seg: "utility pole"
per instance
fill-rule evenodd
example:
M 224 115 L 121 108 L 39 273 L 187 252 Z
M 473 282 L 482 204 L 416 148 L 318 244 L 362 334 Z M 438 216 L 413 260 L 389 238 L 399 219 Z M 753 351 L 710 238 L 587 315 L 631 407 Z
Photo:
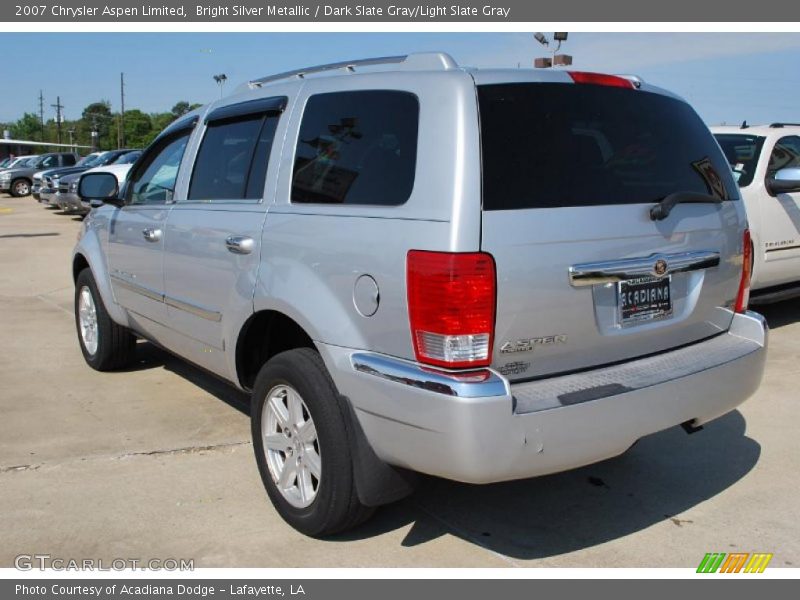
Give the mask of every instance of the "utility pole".
M 45 135 L 44 112 L 44 104 L 43 93 L 40 89 L 39 100 L 39 111 L 40 121 L 41 141 L 44 142 L 45 140 Z
M 125 97 L 124 90 L 124 73 L 120 73 L 120 89 L 121 107 L 120 118 L 118 122 L 118 148 L 124 148 L 125 144 L 124 119 L 125 109 L 124 99 Z
M 57 143 L 61 145 L 62 139 L 62 113 L 64 106 L 60 102 L 60 96 L 57 96 L 57 103 L 50 106 L 56 108 L 56 114 L 57 136 Z

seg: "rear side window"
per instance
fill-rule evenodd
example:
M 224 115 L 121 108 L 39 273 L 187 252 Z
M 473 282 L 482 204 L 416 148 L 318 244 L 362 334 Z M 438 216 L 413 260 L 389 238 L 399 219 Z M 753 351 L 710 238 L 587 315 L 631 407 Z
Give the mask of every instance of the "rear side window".
M 294 164 L 291 198 L 294 203 L 313 203 L 393 206 L 405 203 L 413 190 L 416 164 L 419 105 L 416 95 L 399 91 L 371 90 L 321 94 L 313 96 L 308 100 L 301 125 Z
M 68 166 L 74 166 L 76 161 L 74 156 L 70 154 L 63 156 L 63 165 Z
M 278 119 L 277 115 L 265 115 L 261 113 L 209 123 L 196 159 L 187 200 L 227 200 L 260 199 L 263 194 L 267 165 Z
M 481 124 L 484 210 L 495 210 L 645 203 L 655 203 L 673 192 L 686 191 L 710 194 L 724 199 L 737 197 L 730 169 L 707 127 L 686 103 L 663 95 L 636 90 L 587 84 L 524 83 L 480 86 L 478 90 Z
M 734 178 L 740 187 L 746 187 L 752 183 L 765 138 L 760 136 L 745 134 L 714 134 L 733 172 Z

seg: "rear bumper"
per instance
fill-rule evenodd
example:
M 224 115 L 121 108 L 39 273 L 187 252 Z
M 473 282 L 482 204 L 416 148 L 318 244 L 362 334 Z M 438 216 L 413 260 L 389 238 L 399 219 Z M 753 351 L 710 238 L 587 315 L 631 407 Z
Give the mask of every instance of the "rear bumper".
M 515 385 L 493 371 L 485 371 L 482 381 L 464 381 L 399 359 L 322 344 L 318 345 L 340 392 L 351 400 L 364 432 L 376 453 L 386 463 L 469 483 L 486 483 L 537 476 L 582 466 L 621 454 L 642 437 L 690 420 L 697 426 L 729 412 L 755 392 L 763 375 L 767 343 L 767 326 L 760 314 L 735 315 L 729 332 L 685 348 L 607 368 Z

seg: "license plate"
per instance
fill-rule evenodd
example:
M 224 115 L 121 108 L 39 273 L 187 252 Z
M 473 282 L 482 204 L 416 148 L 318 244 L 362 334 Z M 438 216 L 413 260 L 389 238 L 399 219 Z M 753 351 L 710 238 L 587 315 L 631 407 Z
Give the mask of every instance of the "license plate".
M 672 312 L 671 289 L 671 276 L 663 278 L 646 277 L 618 282 L 618 306 L 621 325 L 625 326 L 641 322 L 662 319 L 671 316 Z

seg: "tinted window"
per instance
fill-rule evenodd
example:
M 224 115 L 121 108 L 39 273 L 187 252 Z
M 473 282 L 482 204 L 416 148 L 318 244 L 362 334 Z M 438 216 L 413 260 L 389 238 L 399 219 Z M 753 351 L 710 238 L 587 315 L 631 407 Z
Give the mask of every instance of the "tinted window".
M 768 169 L 768 177 L 774 176 L 775 172 L 781 169 L 788 168 L 796 168 L 800 167 L 800 137 L 794 136 L 788 136 L 780 139 L 775 145 L 771 154 Z
M 373 205 L 398 205 L 406 202 L 413 188 L 416 162 L 419 105 L 416 96 L 410 93 L 394 91 L 357 91 L 315 95 L 308 100 L 300 130 L 295 159 L 292 192 L 292 202 Z
M 142 153 L 141 151 L 134 151 L 123 154 L 114 160 L 113 164 L 133 164 L 138 158 Z
M 75 165 L 76 161 L 74 156 L 72 155 L 64 155 L 63 158 L 63 165 L 67 166 L 71 166 Z
M 162 204 L 172 200 L 179 167 L 191 132 L 187 130 L 173 137 L 163 140 L 152 153 L 147 156 L 141 166 L 133 176 L 129 184 L 130 204 Z
M 238 118 L 209 123 L 196 160 L 192 179 L 187 200 L 228 200 L 257 199 L 262 197 L 266 170 L 277 121 L 277 116 L 273 115 L 268 118 L 262 113 Z
M 710 194 L 724 198 L 736 197 L 730 169 L 706 126 L 686 103 L 666 96 L 631 89 L 585 84 L 525 83 L 480 86 L 478 91 L 481 123 L 484 210 L 492 210 L 642 203 L 654 203 L 675 191 L 688 191 Z
M 763 144 L 765 139 L 760 136 L 740 134 L 714 134 L 727 160 L 733 171 L 734 178 L 740 187 L 746 187 L 752 182 Z

